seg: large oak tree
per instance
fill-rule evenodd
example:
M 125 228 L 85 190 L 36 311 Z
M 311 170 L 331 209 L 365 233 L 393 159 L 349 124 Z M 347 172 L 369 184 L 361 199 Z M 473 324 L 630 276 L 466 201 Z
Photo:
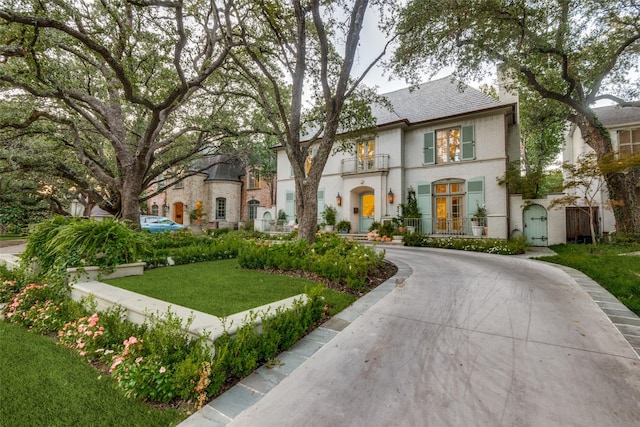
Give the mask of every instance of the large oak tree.
M 294 0 L 289 2 L 262 0 L 255 2 L 249 10 L 236 13 L 236 20 L 240 25 L 241 51 L 232 53 L 233 62 L 229 66 L 237 71 L 251 89 L 248 94 L 264 112 L 279 143 L 285 151 L 292 166 L 295 182 L 295 199 L 296 215 L 299 225 L 299 238 L 313 241 L 316 233 L 318 209 L 317 200 L 318 185 L 328 158 L 336 146 L 337 138 L 357 129 L 370 129 L 375 122 L 371 115 L 369 105 L 374 93 L 361 85 L 361 80 L 385 52 L 386 47 L 378 47 L 379 54 L 357 77 L 352 77 L 354 62 L 360 46 L 360 35 L 369 3 L 365 0 L 330 2 L 315 0 Z M 309 168 L 305 167 L 312 146 L 318 148 Z
M 196 155 L 213 152 L 229 135 L 230 122 L 238 121 L 237 107 L 231 98 L 222 95 L 227 81 L 217 75 L 232 46 L 231 0 L 158 1 L 152 0 L 127 0 L 101 1 L 85 0 L 37 2 L 18 0 L 5 0 L 0 8 L 0 88 L 3 104 L 0 110 L 0 126 L 3 144 L 27 144 L 28 139 L 36 136 L 69 148 L 86 169 L 88 175 L 77 168 L 68 168 L 79 186 L 94 180 L 91 186 L 102 207 L 138 225 L 140 194 L 162 173 L 184 165 Z M 65 166 L 61 159 L 51 159 L 55 169 Z M 39 140 L 33 138 L 31 147 L 37 149 Z
M 579 128 L 586 143 L 595 151 L 611 199 L 617 230 L 625 232 L 638 232 L 640 228 L 640 208 L 638 204 L 637 188 L 640 177 L 640 161 L 625 162 L 619 167 L 612 167 L 617 161 L 611 137 L 594 112 L 593 105 L 600 99 L 612 100 L 622 106 L 639 105 L 640 83 L 638 76 L 640 60 L 640 5 L 634 0 L 548 0 L 540 1 L 518 0 L 411 0 L 402 12 L 401 27 L 405 32 L 396 56 L 398 67 L 402 71 L 435 70 L 452 65 L 461 77 L 478 77 L 486 73 L 489 64 L 503 63 L 514 81 L 523 84 L 544 98 L 562 104 L 570 111 L 566 118 Z

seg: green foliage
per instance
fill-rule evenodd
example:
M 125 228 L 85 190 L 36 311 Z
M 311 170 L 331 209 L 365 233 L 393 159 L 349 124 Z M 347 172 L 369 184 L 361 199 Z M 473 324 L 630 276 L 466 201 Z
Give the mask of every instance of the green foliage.
M 185 236 L 177 232 L 175 237 L 166 232 L 167 236 L 160 237 L 161 245 L 156 245 L 154 240 L 150 241 L 149 249 L 142 259 L 146 264 L 147 269 L 166 266 L 170 264 L 169 258 L 171 258 L 171 263 L 177 265 L 199 262 L 233 258 L 237 257 L 241 249 L 246 246 L 246 237 L 254 234 L 248 232 L 227 232 L 217 233 L 218 237 L 198 236 Z
M 252 241 L 245 249 L 241 250 L 238 261 L 243 268 L 310 271 L 328 279 L 345 285 L 355 291 L 361 291 L 365 288 L 369 272 L 375 270 L 382 261 L 384 254 L 378 254 L 374 249 L 365 247 L 357 243 L 343 239 L 331 233 L 318 233 L 316 240 L 312 245 L 303 240 L 275 244 L 268 241 Z
M 0 384 L 12 384 L 0 390 L 0 418 L 2 425 L 21 426 L 67 426 L 74 425 L 104 427 L 121 425 L 125 419 L 128 426 L 166 426 L 178 424 L 186 415 L 174 409 L 152 407 L 143 403 L 126 399 L 116 388 L 108 376 L 99 377 L 97 370 L 81 358 L 54 342 L 51 338 L 31 333 L 19 326 L 5 322 L 0 322 L 0 335 L 2 339 L 0 350 Z
M 513 238 L 508 240 L 500 239 L 480 239 L 458 238 L 451 237 L 445 238 L 436 238 L 416 233 L 405 235 L 403 239 L 406 246 L 444 248 L 497 254 L 506 255 L 523 254 L 528 246 L 524 237 Z
M 623 244 L 617 243 L 602 243 L 589 245 L 577 244 L 556 245 L 549 247 L 558 255 L 542 258 L 542 260 L 568 266 L 580 270 L 610 292 L 621 302 L 636 314 L 640 315 L 640 283 L 638 279 L 640 275 L 640 257 L 629 253 L 640 251 L 640 243 L 627 241 Z
M 331 205 L 326 205 L 324 210 L 322 213 L 322 217 L 324 222 L 328 225 L 333 225 L 335 226 L 337 218 L 337 209 Z
M 308 293 L 309 300 L 305 303 L 301 300 L 296 300 L 291 309 L 287 310 L 278 309 L 274 316 L 261 315 L 253 313 L 245 320 L 245 324 L 237 329 L 233 335 L 226 330 L 224 334 L 214 342 L 215 352 L 213 363 L 214 369 L 214 377 L 209 388 L 209 394 L 215 394 L 220 390 L 221 382 L 215 380 L 215 376 L 222 377 L 245 377 L 261 363 L 271 359 L 281 351 L 291 346 L 307 333 L 309 329 L 321 319 L 323 314 L 323 300 L 321 296 L 321 287 L 312 289 Z M 261 333 L 257 330 L 256 319 L 261 318 Z M 223 376 L 219 371 L 225 372 Z
M 21 257 L 25 265 L 37 260 L 38 267 L 48 277 L 54 276 L 63 277 L 66 273 L 66 269 L 72 267 L 99 266 L 104 272 L 118 265 L 138 261 L 140 255 L 143 251 L 143 240 L 141 234 L 130 229 L 124 223 L 110 219 L 99 221 L 71 218 L 65 218 L 59 216 L 38 225 L 28 238 L 26 248 Z
M 198 397 L 195 387 L 209 358 L 210 350 L 206 344 L 206 336 L 202 335 L 192 339 L 187 331 L 193 319 L 188 319 L 184 325 L 182 320 L 169 311 L 162 316 L 153 313 L 145 331 L 139 336 L 131 336 L 123 342 L 120 350 L 113 355 L 110 371 L 117 381 L 118 387 L 124 391 L 125 396 L 140 399 L 148 399 L 167 403 L 177 397 L 187 400 Z
M 22 287 L 14 281 L 6 280 L 0 280 L 0 295 L 6 304 L 2 311 L 8 322 L 20 324 L 35 332 L 44 333 L 54 332 L 62 328 L 63 324 L 76 316 L 84 314 L 83 308 L 77 303 L 70 299 L 70 291 L 67 285 L 52 285 L 44 284 L 40 285 L 32 283 Z
M 346 220 L 341 220 L 343 221 L 338 222 L 336 226 L 336 230 L 339 232 L 349 233 L 351 229 L 351 222 Z
M 419 210 L 415 191 L 413 188 L 409 188 L 407 196 L 407 204 L 401 203 L 400 206 L 402 212 L 400 216 L 401 219 L 414 218 L 420 218 L 421 214 Z

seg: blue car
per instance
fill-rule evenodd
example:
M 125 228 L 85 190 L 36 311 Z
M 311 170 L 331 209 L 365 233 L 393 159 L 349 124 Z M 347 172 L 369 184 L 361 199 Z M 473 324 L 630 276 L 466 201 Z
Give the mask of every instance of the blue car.
M 179 224 L 165 217 L 153 216 L 141 216 L 141 227 L 143 231 L 153 232 L 176 231 L 188 228 L 185 225 Z

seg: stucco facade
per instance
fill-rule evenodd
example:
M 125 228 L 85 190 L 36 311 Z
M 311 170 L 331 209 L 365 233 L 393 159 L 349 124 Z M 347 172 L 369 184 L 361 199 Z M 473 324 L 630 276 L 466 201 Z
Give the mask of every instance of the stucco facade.
M 471 235 L 471 218 L 479 205 L 487 208 L 488 226 L 486 235 L 505 239 L 509 233 L 509 208 L 507 188 L 497 184 L 497 178 L 503 176 L 511 156 L 519 154 L 515 103 L 498 101 L 468 87 L 462 92 L 458 90 L 458 85 L 447 78 L 428 83 L 413 91 L 406 89 L 386 94 L 393 107 L 391 111 L 376 107 L 372 108 L 378 121 L 377 134 L 354 141 L 353 153 L 334 153 L 329 158 L 319 185 L 318 197 L 319 215 L 327 204 L 338 208 L 338 221 L 345 220 L 351 222 L 351 229 L 356 232 L 366 232 L 373 221 L 384 221 L 400 214 L 400 203 L 406 203 L 409 190 L 415 192 L 421 216 L 415 226 L 423 233 L 445 235 Z M 289 219 L 295 218 L 295 188 L 291 166 L 283 149 L 278 151 L 277 207 L 285 211 Z M 388 201 L 390 191 L 393 195 L 393 202 Z M 341 199 L 341 206 L 337 206 L 338 193 Z

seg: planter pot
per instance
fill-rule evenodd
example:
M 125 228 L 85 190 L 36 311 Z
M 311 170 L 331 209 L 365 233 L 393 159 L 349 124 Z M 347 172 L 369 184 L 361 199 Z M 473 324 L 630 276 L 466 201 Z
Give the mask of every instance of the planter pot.
M 472 232 L 473 236 L 477 237 L 482 236 L 483 231 L 484 227 L 483 226 L 473 225 L 472 226 Z
M 89 266 L 82 268 L 68 268 L 67 271 L 69 278 L 69 282 L 79 283 L 99 280 L 102 279 L 108 279 L 131 276 L 143 274 L 146 263 L 142 262 L 126 264 L 120 265 L 112 272 L 106 275 L 102 274 L 99 266 Z
M 415 226 L 407 226 L 406 229 L 407 233 L 412 234 L 415 232 Z
M 324 230 L 330 232 L 334 231 L 334 226 L 332 225 L 325 225 L 324 228 Z

